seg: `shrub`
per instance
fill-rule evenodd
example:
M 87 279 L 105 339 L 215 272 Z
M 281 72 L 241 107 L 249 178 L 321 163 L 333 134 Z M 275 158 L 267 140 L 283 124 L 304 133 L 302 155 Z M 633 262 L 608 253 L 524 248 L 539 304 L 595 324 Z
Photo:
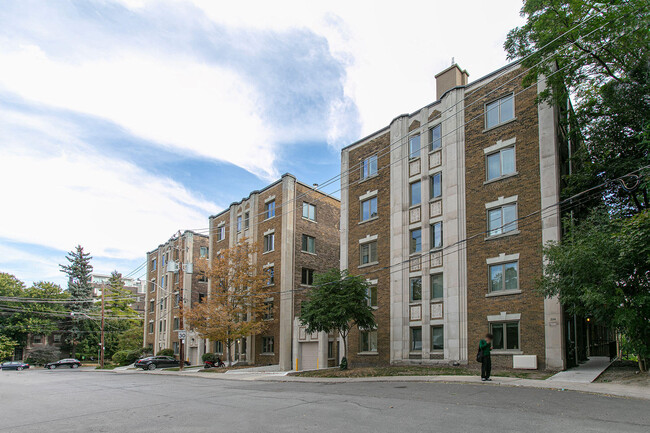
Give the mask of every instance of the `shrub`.
M 173 349 L 162 349 L 155 355 L 158 356 L 167 356 L 174 357 L 175 355 Z
M 28 353 L 28 357 L 26 361 L 31 364 L 41 365 L 59 360 L 61 357 L 61 353 L 59 349 L 55 347 L 51 346 L 44 346 L 46 347 L 36 348 L 32 350 Z
M 142 349 L 137 350 L 123 350 L 115 352 L 112 357 L 113 362 L 119 365 L 128 365 L 133 363 L 142 356 Z
M 217 361 L 218 355 L 215 353 L 205 353 L 202 357 L 202 361 L 204 362 L 208 361 L 215 362 Z
M 348 368 L 348 362 L 346 357 L 344 357 L 341 359 L 340 366 L 340 370 L 347 370 Z

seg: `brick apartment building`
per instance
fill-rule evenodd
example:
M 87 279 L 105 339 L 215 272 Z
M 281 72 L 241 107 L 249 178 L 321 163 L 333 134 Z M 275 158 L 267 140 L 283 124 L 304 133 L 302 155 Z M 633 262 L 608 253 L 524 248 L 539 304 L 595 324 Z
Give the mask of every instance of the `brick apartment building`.
M 163 349 L 173 349 L 177 356 L 180 351 L 178 332 L 182 328 L 179 311 L 180 293 L 182 288 L 184 308 L 190 308 L 201 301 L 207 294 L 208 281 L 195 272 L 199 259 L 208 257 L 209 237 L 189 230 L 174 236 L 147 254 L 147 269 L 146 278 L 147 282 L 144 323 L 144 347 L 155 353 Z M 199 364 L 205 349 L 205 341 L 189 330 L 184 322 L 184 330 L 188 331 L 185 343 L 184 357 L 193 365 Z
M 260 365 L 279 364 L 282 369 L 306 369 L 334 365 L 337 357 L 337 345 L 335 336 L 324 333 L 308 335 L 299 324 L 297 317 L 306 292 L 313 283 L 313 274 L 339 266 L 339 221 L 340 201 L 296 180 L 293 175 L 285 174 L 279 180 L 235 203 L 222 212 L 209 218 L 209 257 L 223 249 L 232 247 L 244 239 L 259 244 L 261 251 L 252 258 L 259 272 L 268 273 L 269 294 L 267 319 L 269 323 L 265 331 L 258 335 L 253 335 L 233 343 L 234 359 L 240 362 Z M 224 342 L 209 342 L 209 351 L 225 355 Z
M 554 204 L 558 202 L 568 143 L 559 121 L 567 110 L 534 101 L 544 84 L 522 88 L 523 69 L 515 63 L 468 84 L 468 73 L 454 64 L 436 76 L 437 100 L 411 114 L 399 115 L 386 127 L 342 149 L 341 238 L 341 269 L 366 276 L 373 286 L 369 302 L 375 309 L 377 329 L 352 332 L 349 339 L 350 360 L 359 364 L 424 364 L 473 362 L 479 340 L 487 331 L 495 335 L 493 361 L 497 366 L 560 369 L 566 366 L 563 314 L 558 299 L 545 299 L 536 292 L 536 281 L 542 274 L 542 245 L 560 238 L 560 214 Z
M 130 291 L 133 297 L 133 301 L 130 305 L 135 311 L 141 314 L 144 313 L 145 303 L 146 282 L 138 279 L 122 277 L 122 280 L 124 284 L 124 289 Z M 110 279 L 110 275 L 102 274 L 91 274 L 91 285 L 93 288 L 93 296 L 97 297 L 101 297 L 102 290 L 108 285 Z

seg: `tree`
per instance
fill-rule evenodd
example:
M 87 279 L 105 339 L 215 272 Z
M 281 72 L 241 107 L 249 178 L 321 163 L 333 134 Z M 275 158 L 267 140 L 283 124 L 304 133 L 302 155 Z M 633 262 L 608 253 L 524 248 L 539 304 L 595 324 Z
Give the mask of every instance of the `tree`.
M 68 306 L 72 312 L 82 314 L 75 314 L 68 322 L 66 328 L 66 342 L 72 346 L 71 354 L 74 358 L 76 356 L 77 346 L 83 338 L 97 331 L 97 327 L 92 325 L 86 316 L 93 308 L 93 289 L 91 285 L 91 276 L 93 267 L 90 263 L 91 257 L 89 253 L 84 252 L 83 247 L 79 244 L 74 251 L 69 252 L 66 258 L 70 264 L 66 265 L 60 265 L 61 271 L 68 276 L 68 291 L 71 302 Z M 88 346 L 84 350 L 89 350 Z
M 59 360 L 61 356 L 61 353 L 59 349 L 53 346 L 45 346 L 37 348 L 31 350 L 27 359 L 30 364 L 37 364 L 41 365 Z
M 210 290 L 206 300 L 183 312 L 190 325 L 204 338 L 208 338 L 212 341 L 220 341 L 226 344 L 226 354 L 228 365 L 231 365 L 230 347 L 234 340 L 263 332 L 267 324 L 262 318 L 267 307 L 264 302 L 268 295 L 269 288 L 265 285 L 267 277 L 258 271 L 250 258 L 260 252 L 258 246 L 243 239 L 240 243 L 215 255 L 211 262 L 204 260 L 198 264 L 199 271 L 210 279 Z
M 118 339 L 117 350 L 124 351 L 128 351 L 143 350 L 143 330 L 142 326 L 133 326 L 128 329 L 120 334 L 119 333 Z
M 610 214 L 605 207 L 592 212 L 590 216 L 574 227 L 569 224 L 569 232 L 561 243 L 548 244 L 544 251 L 547 261 L 541 287 L 546 296 L 558 296 L 569 312 L 588 317 L 595 323 L 609 325 L 624 334 L 634 352 L 638 355 L 640 369 L 645 372 L 650 354 L 650 211 L 645 211 L 630 218 L 618 218 Z
M 0 361 L 4 360 L 11 357 L 14 353 L 14 349 L 17 345 L 17 343 L 4 335 L 0 335 Z
M 368 283 L 360 276 L 350 276 L 347 271 L 341 271 L 337 269 L 332 269 L 324 273 L 315 275 L 315 286 L 307 296 L 307 300 L 301 307 L 300 322 L 307 327 L 307 332 L 326 332 L 335 331 L 343 338 L 344 356 L 347 365 L 347 338 L 350 331 L 356 326 L 360 329 L 372 329 L 376 327 L 373 311 L 367 300 Z

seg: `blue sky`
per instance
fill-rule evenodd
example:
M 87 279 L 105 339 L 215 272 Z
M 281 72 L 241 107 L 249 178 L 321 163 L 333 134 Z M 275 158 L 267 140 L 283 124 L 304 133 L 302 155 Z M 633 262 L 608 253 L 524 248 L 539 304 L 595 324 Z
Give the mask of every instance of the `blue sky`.
M 506 63 L 502 44 L 509 29 L 520 23 L 519 1 L 510 0 L 489 5 L 470 0 L 462 14 L 446 2 L 417 2 L 402 9 L 370 2 L 247 2 L 240 4 L 200 0 L 0 1 L 0 147 L 0 179 L 4 205 L 0 215 L 0 271 L 13 273 L 28 283 L 44 279 L 66 284 L 58 269 L 66 252 L 79 243 L 92 253 L 97 272 L 130 272 L 144 260 L 144 254 L 180 229 L 207 227 L 207 217 L 290 171 L 305 183 L 321 183 L 339 173 L 339 148 L 387 124 L 397 114 L 413 111 L 435 99 L 435 74 L 449 65 L 452 56 L 476 78 Z M 336 183 L 324 191 L 338 190 Z

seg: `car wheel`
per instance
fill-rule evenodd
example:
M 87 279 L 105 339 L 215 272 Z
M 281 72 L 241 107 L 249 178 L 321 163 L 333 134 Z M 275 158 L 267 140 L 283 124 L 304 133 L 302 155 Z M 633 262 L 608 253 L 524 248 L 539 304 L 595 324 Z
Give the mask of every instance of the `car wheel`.
M 51 365 L 50 364 L 49 369 L 55 369 L 56 367 L 56 365 Z
M 154 370 L 156 369 L 156 365 L 152 363 L 153 364 L 149 364 L 147 368 L 149 369 L 147 370 Z
M 18 367 L 17 369 L 18 371 L 22 371 L 23 369 L 23 367 Z
M 73 364 L 69 367 L 71 368 L 75 369 L 73 368 L 77 368 L 80 366 L 76 364 Z

